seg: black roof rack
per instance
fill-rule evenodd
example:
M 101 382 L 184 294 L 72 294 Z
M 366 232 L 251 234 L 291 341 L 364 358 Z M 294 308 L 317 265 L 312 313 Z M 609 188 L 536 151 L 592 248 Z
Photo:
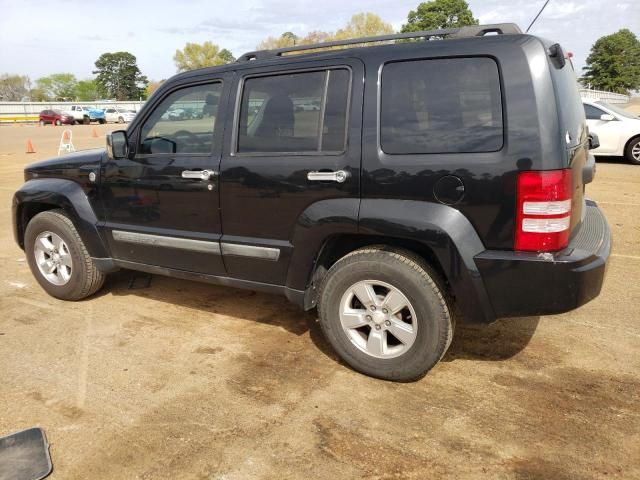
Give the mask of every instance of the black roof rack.
M 423 38 L 427 40 L 436 37 L 461 38 L 483 36 L 490 33 L 503 34 L 521 34 L 522 32 L 518 26 L 514 23 L 504 23 L 500 24 L 496 24 L 465 26 L 457 28 L 441 29 L 436 30 L 402 33 L 334 41 L 312 44 L 295 46 L 277 49 L 256 51 L 248 52 L 239 57 L 236 61 L 240 62 L 281 57 L 288 53 L 299 52 L 342 46 L 357 45 L 365 43 L 382 42 L 403 39 L 408 39 Z

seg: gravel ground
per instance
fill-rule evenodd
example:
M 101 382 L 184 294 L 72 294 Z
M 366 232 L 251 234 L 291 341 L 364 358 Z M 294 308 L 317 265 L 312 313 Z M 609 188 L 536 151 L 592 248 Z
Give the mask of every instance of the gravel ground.
M 130 271 L 113 275 L 101 293 L 88 301 L 67 304 L 47 296 L 32 278 L 23 253 L 14 243 L 10 225 L 10 198 L 22 182 L 22 169 L 26 163 L 56 155 L 62 127 L 4 126 L 0 128 L 0 242 L 0 380 L 0 436 L 32 426 L 43 426 L 50 440 L 55 479 L 215 479 L 348 478 L 555 479 L 640 478 L 640 216 L 640 169 L 615 158 L 599 161 L 596 181 L 587 188 L 589 196 L 598 201 L 608 218 L 614 235 L 614 248 L 604 289 L 600 297 L 577 311 L 551 317 L 507 319 L 485 327 L 459 326 L 451 348 L 441 363 L 423 380 L 410 384 L 394 384 L 361 376 L 340 363 L 322 338 L 313 313 L 303 313 L 280 297 L 153 276 L 150 288 L 129 290 Z M 103 145 L 103 134 L 116 126 L 75 126 L 73 141 L 79 149 Z M 24 155 L 27 138 L 32 140 L 36 154 Z

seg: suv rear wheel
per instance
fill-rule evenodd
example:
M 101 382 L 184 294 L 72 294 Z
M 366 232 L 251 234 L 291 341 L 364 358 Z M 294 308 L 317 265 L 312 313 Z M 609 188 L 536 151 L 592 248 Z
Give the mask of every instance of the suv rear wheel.
M 28 223 L 25 233 L 25 251 L 30 269 L 38 282 L 47 293 L 54 297 L 65 300 L 79 300 L 91 295 L 96 292 L 103 286 L 105 275 L 96 268 L 71 220 L 60 210 L 52 210 L 39 213 Z
M 356 370 L 375 377 L 397 381 L 412 381 L 421 378 L 440 360 L 448 348 L 453 337 L 453 320 L 451 311 L 437 276 L 423 260 L 409 251 L 388 249 L 384 247 L 367 247 L 348 254 L 333 265 L 327 274 L 321 287 L 319 307 L 320 321 L 325 336 L 342 359 Z

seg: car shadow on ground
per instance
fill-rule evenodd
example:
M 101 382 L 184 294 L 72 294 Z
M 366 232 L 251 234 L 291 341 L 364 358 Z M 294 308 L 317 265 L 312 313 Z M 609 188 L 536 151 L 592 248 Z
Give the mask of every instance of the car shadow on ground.
M 599 163 L 621 164 L 625 164 L 629 165 L 630 164 L 624 157 L 620 156 L 597 156 L 596 159 L 596 164 Z
M 154 275 L 123 269 L 108 276 L 105 285 L 93 298 L 108 295 L 127 297 L 138 296 L 156 301 L 209 313 L 244 319 L 245 320 L 279 327 L 297 336 L 305 334 L 309 329 L 309 325 L 315 318 L 315 312 L 305 312 L 282 296 L 257 292 L 249 290 L 213 285 L 206 283 Z
M 539 315 L 534 317 L 508 318 L 498 320 L 490 324 L 457 324 L 455 334 L 451 346 L 442 361 L 446 362 L 461 359 L 496 361 L 506 360 L 521 352 L 530 342 L 538 326 L 540 319 Z
M 308 331 L 315 346 L 327 356 L 337 362 L 342 363 L 324 337 L 319 324 L 316 311 L 305 312 L 284 297 L 225 287 L 214 286 L 201 283 L 156 276 L 149 276 L 143 273 L 123 270 L 109 276 L 107 284 L 100 294 L 112 294 L 118 296 L 137 295 L 154 300 L 208 312 L 241 318 L 251 321 L 279 327 L 297 336 L 303 335 Z M 524 317 L 499 320 L 489 325 L 477 325 L 458 323 L 452 343 L 442 361 L 449 362 L 459 359 L 489 361 L 500 361 L 509 359 L 520 352 L 528 345 L 536 330 L 541 317 Z M 184 291 L 192 291 L 185 296 Z

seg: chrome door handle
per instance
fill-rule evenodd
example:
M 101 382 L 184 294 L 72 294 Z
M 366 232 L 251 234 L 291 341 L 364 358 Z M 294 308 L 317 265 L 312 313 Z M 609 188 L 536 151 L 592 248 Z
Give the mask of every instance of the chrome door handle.
M 186 170 L 181 173 L 182 178 L 194 179 L 207 180 L 217 175 L 217 171 L 207 170 Z
M 307 177 L 308 181 L 332 181 L 340 183 L 344 183 L 350 176 L 350 172 L 343 170 L 337 170 L 339 171 L 330 172 L 314 171 L 308 172 Z

